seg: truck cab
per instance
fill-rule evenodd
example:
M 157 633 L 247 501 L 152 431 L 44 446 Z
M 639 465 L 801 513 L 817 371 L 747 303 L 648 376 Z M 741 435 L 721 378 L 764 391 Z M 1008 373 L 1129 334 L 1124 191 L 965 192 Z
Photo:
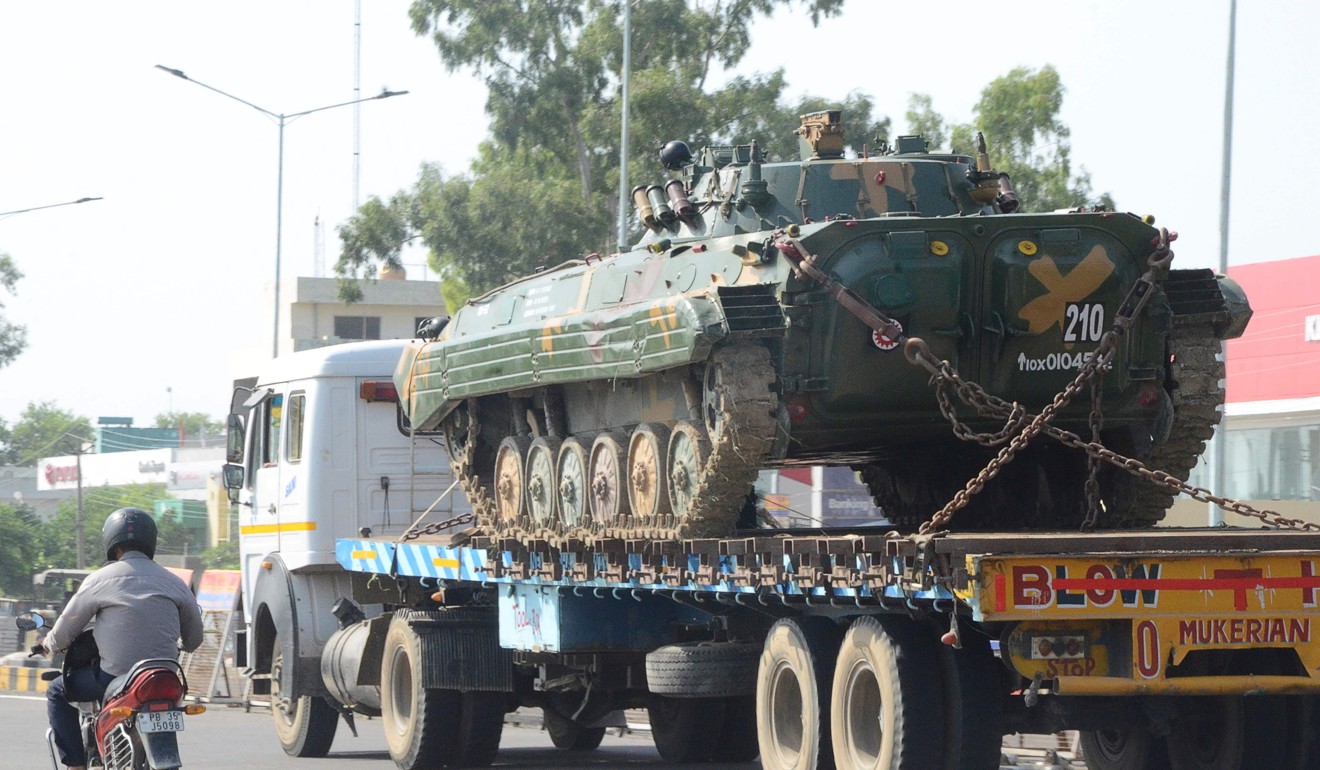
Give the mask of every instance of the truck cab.
M 447 456 L 437 436 L 412 438 L 398 408 L 392 375 L 405 341 L 369 341 L 301 351 L 272 361 L 257 377 L 237 381 L 228 419 L 229 439 L 225 480 L 232 500 L 238 504 L 246 660 L 253 673 L 255 693 L 270 693 L 295 721 L 307 698 L 326 695 L 318 664 L 323 647 L 340 625 L 330 610 L 337 599 L 351 594 L 348 577 L 336 559 L 336 539 L 368 536 L 395 541 L 427 510 L 426 524 L 446 520 L 471 509 L 460 491 L 454 487 Z

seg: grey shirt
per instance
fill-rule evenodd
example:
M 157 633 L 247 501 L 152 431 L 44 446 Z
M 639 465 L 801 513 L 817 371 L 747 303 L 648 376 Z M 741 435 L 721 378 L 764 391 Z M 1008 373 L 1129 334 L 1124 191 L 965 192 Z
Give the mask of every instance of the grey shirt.
M 199 607 L 192 593 L 181 579 L 139 551 L 129 551 L 118 560 L 100 568 L 87 577 L 65 608 L 45 640 L 45 646 L 52 651 L 65 649 L 94 620 L 93 633 L 99 649 L 102 670 L 115 676 L 127 673 L 136 662 L 150 658 L 178 659 L 178 639 L 185 651 L 192 651 L 201 644 L 203 636 Z

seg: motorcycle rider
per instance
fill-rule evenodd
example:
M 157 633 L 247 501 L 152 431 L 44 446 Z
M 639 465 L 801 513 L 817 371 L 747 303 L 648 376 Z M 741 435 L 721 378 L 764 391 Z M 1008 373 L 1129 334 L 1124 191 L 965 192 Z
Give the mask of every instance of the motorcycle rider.
M 52 680 L 47 690 L 48 714 L 61 762 L 73 770 L 85 770 L 86 758 L 76 709 L 69 703 L 98 700 L 114 678 L 127 673 L 139 660 L 158 658 L 177 660 L 179 649 L 192 652 L 203 640 L 199 606 L 189 588 L 175 575 L 153 561 L 157 542 L 157 527 L 151 514 L 137 508 L 122 508 L 112 512 L 103 525 L 102 540 L 108 563 L 88 576 L 67 605 L 42 644 L 48 652 L 65 650 L 91 622 L 100 658 L 91 664 Z

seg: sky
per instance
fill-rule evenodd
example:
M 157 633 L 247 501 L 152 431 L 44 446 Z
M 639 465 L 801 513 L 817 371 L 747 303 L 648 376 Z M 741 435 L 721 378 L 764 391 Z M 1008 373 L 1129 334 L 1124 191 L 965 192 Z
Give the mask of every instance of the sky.
M 0 3 L 0 213 L 98 196 L 102 200 L 0 217 L 0 247 L 24 274 L 13 297 L 0 291 L 1 315 L 28 328 L 28 350 L 0 372 L 0 417 L 12 426 L 29 402 L 49 401 L 80 416 L 131 416 L 139 426 L 170 410 L 224 416 L 233 379 L 248 375 L 271 351 L 269 289 L 275 274 L 278 122 L 249 107 L 154 68 L 158 63 L 280 115 L 353 100 L 355 5 L 353 0 L 228 1 Z M 813 27 L 799 6 L 757 24 L 741 73 L 785 67 L 790 97 L 809 94 L 838 98 L 860 90 L 902 131 L 909 93 L 925 93 L 948 121 L 968 121 L 985 84 L 1017 67 L 1055 66 L 1066 90 L 1061 118 L 1070 126 L 1073 162 L 1090 173 L 1094 189 L 1178 232 L 1175 267 L 1214 267 L 1219 263 L 1222 148 L 1229 0 L 1026 0 L 1008 6 L 947 0 L 906 3 L 848 0 L 844 15 Z M 1320 3 L 1254 0 L 1238 7 L 1229 265 L 1319 254 L 1311 160 L 1320 139 L 1320 57 L 1314 50 Z M 410 94 L 361 105 L 358 202 L 410 187 L 422 162 L 437 162 L 448 174 L 465 172 L 485 134 L 484 87 L 471 72 L 446 72 L 432 43 L 410 31 L 407 0 L 364 0 L 361 4 L 361 97 L 389 88 Z M 329 275 L 339 250 L 335 228 L 354 212 L 354 107 L 340 107 L 285 123 L 282 276 L 317 275 L 315 220 L 323 222 L 323 275 Z M 405 255 L 411 277 L 422 277 L 421 254 Z

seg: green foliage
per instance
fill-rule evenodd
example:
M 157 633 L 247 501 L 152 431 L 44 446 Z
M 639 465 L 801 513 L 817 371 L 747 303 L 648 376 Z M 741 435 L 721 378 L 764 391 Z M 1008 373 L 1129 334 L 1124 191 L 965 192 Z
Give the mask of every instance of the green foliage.
M 30 402 L 13 428 L 9 430 L 7 444 L 0 448 L 0 453 L 10 464 L 31 465 L 41 458 L 76 453 L 81 446 L 93 438 L 93 430 L 89 419 L 59 408 L 52 402 Z
M 397 266 L 402 245 L 419 236 L 442 283 L 446 303 L 452 313 L 468 295 L 488 291 L 512 278 L 589 253 L 617 250 L 622 23 L 620 0 L 415 0 L 410 11 L 414 31 L 433 40 L 447 69 L 474 71 L 488 86 L 489 134 L 468 174 L 447 175 L 435 166 L 423 166 L 417 185 L 384 201 L 373 198 L 339 231 L 343 247 L 336 267 L 342 300 L 361 299 L 357 282 L 381 263 Z M 797 111 L 775 106 L 785 85 L 782 73 L 736 79 L 718 90 L 707 85 L 714 68 L 735 66 L 750 50 L 754 22 L 792 4 L 807 7 L 813 22 L 838 13 L 844 0 L 632 0 L 634 31 L 631 63 L 629 177 L 639 183 L 660 181 L 656 152 L 667 141 L 680 137 L 697 148 L 714 141 L 791 138 Z M 639 30 L 664 30 L 663 34 L 643 34 Z
M 168 412 L 156 415 L 154 419 L 156 428 L 172 428 L 181 427 L 186 436 L 196 436 L 200 434 L 211 435 L 223 434 L 225 427 L 223 423 L 202 412 Z
M 220 543 L 203 551 L 199 556 L 202 569 L 223 569 L 236 570 L 240 568 L 239 544 L 237 540 L 228 540 Z
M 153 512 L 155 500 L 169 498 L 163 484 L 141 484 L 119 487 L 93 487 L 84 489 L 84 533 L 85 563 L 91 568 L 105 561 L 105 554 L 101 549 L 101 529 L 110 513 L 121 507 L 134 507 Z M 56 512 L 41 530 L 42 561 L 37 570 L 55 568 L 73 568 L 77 566 L 77 502 L 71 499 L 60 502 Z M 157 519 L 159 531 L 157 553 L 183 554 L 185 541 L 189 543 L 190 553 L 199 550 L 191 544 L 191 530 L 176 523 L 168 516 Z
M 0 314 L 0 367 L 4 367 L 17 357 L 26 346 L 26 328 L 9 321 Z M 0 252 L 0 287 L 14 295 L 17 282 L 23 277 L 8 254 Z M 5 306 L 0 301 L 0 310 Z
M 39 550 L 41 523 L 33 509 L 26 505 L 0 504 L 0 595 L 12 597 L 27 597 L 32 595 L 31 578 L 41 554 Z
M 976 155 L 975 134 L 980 130 L 986 138 L 991 164 L 996 171 L 1008 173 L 1025 210 L 1049 210 L 1094 205 L 1114 206 L 1108 194 L 1093 195 L 1090 176 L 1084 169 L 1074 175 L 1071 164 L 1070 130 L 1059 118 L 1064 92 L 1058 73 L 1052 66 L 1047 65 L 1038 70 L 1020 67 L 993 81 L 985 88 L 976 106 L 973 123 L 952 125 L 948 133 L 951 152 Z M 945 126 L 943 119 L 934 112 L 929 96 L 914 95 L 909 102 L 908 123 L 916 132 L 925 133 L 935 148 L 943 143 Z

